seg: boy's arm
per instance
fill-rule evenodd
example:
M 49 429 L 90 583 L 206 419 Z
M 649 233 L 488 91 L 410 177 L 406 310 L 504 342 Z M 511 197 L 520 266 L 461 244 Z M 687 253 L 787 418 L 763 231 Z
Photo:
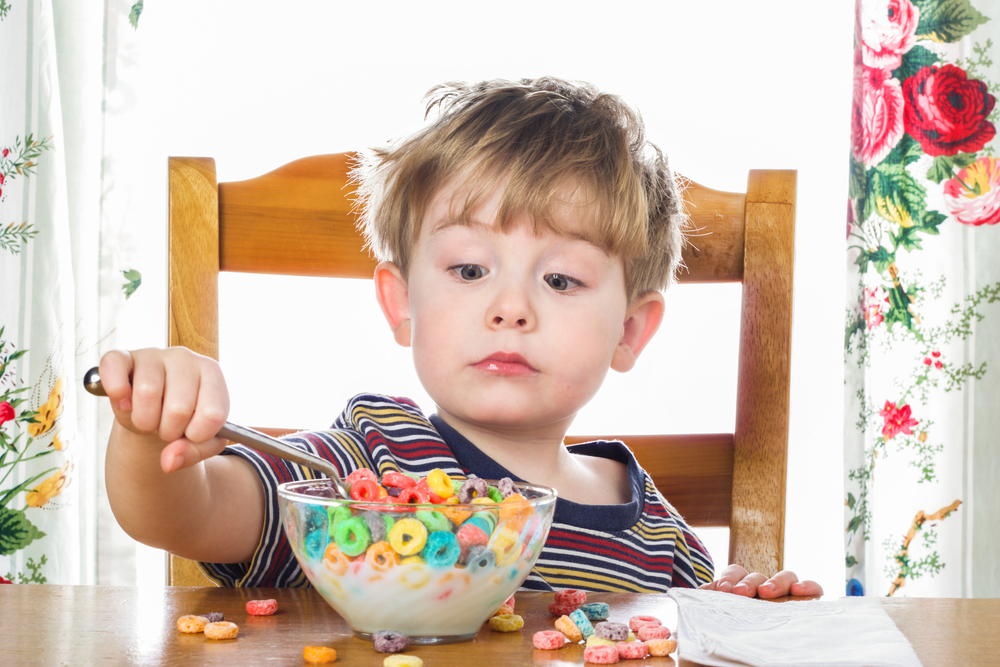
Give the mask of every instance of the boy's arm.
M 228 416 L 228 391 L 216 362 L 179 347 L 165 350 L 141 350 L 130 353 L 110 352 L 102 359 L 100 374 L 116 418 L 106 456 L 106 483 L 111 507 L 122 528 L 136 540 L 191 559 L 223 563 L 250 561 L 259 542 L 264 520 L 264 491 L 250 464 L 238 457 L 216 456 L 227 443 L 215 435 Z

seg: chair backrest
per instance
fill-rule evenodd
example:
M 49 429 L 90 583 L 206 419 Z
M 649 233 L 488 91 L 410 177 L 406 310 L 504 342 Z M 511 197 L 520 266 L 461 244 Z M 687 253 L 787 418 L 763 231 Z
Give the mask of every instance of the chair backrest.
M 785 170 L 751 170 L 746 193 L 721 192 L 691 183 L 684 193 L 697 235 L 696 244 L 686 246 L 680 282 L 743 282 L 735 431 L 731 434 L 621 436 L 665 496 L 692 526 L 726 526 L 730 527 L 729 562 L 770 575 L 782 569 L 790 368 L 790 339 L 796 172 Z M 305 157 L 255 179 L 217 184 L 213 158 L 169 158 L 169 345 L 184 345 L 201 354 L 219 358 L 218 273 L 224 271 L 336 277 L 371 278 L 376 263 L 365 250 L 351 211 L 353 190 L 347 176 L 350 153 Z M 210 585 L 193 562 L 171 556 L 170 581 L 171 585 Z M 594 438 L 567 438 L 567 444 Z M 613 433 L 593 437 L 614 438 Z

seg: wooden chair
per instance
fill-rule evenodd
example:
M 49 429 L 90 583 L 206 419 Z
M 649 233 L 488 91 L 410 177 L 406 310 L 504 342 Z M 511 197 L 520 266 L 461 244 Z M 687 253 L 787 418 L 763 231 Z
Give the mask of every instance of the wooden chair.
M 660 435 L 622 437 L 664 494 L 693 526 L 726 526 L 730 527 L 729 561 L 769 575 L 782 569 L 790 368 L 790 337 L 796 172 L 752 170 L 749 174 L 746 193 L 719 192 L 692 183 L 684 195 L 698 235 L 683 253 L 687 269 L 680 277 L 681 282 L 743 282 L 735 433 L 686 436 Z M 375 261 L 365 252 L 351 212 L 351 187 L 347 184 L 348 154 L 330 154 L 299 159 L 255 179 L 217 184 L 213 158 L 169 158 L 169 345 L 183 345 L 216 359 L 219 355 L 218 271 L 365 278 L 372 277 Z M 210 585 L 193 562 L 171 556 L 169 582 L 173 585 Z M 592 439 L 567 437 L 567 443 Z

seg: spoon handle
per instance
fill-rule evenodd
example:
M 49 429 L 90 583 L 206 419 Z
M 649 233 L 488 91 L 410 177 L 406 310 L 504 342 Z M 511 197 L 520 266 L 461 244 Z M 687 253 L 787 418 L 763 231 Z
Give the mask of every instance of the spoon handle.
M 260 451 L 304 466 L 327 475 L 336 488 L 338 494 L 345 498 L 350 498 L 337 469 L 333 463 L 310 453 L 300 450 L 264 433 L 227 421 L 220 429 L 217 435 Z M 94 367 L 85 373 L 83 383 L 86 390 L 95 396 L 107 396 L 100 379 L 98 368 Z

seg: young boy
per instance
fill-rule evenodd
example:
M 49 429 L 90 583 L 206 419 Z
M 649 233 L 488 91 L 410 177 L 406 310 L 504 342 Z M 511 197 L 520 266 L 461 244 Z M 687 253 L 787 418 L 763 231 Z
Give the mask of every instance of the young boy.
M 560 495 L 552 530 L 525 588 L 662 591 L 672 586 L 702 586 L 765 597 L 819 592 L 817 586 L 785 571 L 771 580 L 732 566 L 714 583 L 712 563 L 703 546 L 620 442 L 596 442 L 566 448 L 561 443 L 575 415 L 594 396 L 609 369 L 628 372 L 663 320 L 665 303 L 659 291 L 671 283 L 679 262 L 685 216 L 674 179 L 658 149 L 646 142 L 640 117 L 617 97 L 555 79 L 444 85 L 430 91 L 428 110 L 440 109 L 440 117 L 410 138 L 367 154 L 356 169 L 365 235 L 381 260 L 374 277 L 378 302 L 398 344 L 411 347 L 417 373 L 438 411 L 428 419 L 408 400 L 375 395 L 355 396 L 329 431 L 299 434 L 290 442 L 336 462 L 343 476 L 360 467 L 424 474 L 437 467 L 456 477 L 511 478 L 554 487 Z M 219 365 L 182 348 L 107 353 L 99 369 L 116 417 L 107 455 L 107 487 L 112 507 L 123 528 L 138 540 L 202 562 L 209 575 L 225 585 L 287 586 L 307 583 L 280 528 L 276 485 L 311 475 L 299 467 L 213 437 L 228 415 L 228 393 Z

